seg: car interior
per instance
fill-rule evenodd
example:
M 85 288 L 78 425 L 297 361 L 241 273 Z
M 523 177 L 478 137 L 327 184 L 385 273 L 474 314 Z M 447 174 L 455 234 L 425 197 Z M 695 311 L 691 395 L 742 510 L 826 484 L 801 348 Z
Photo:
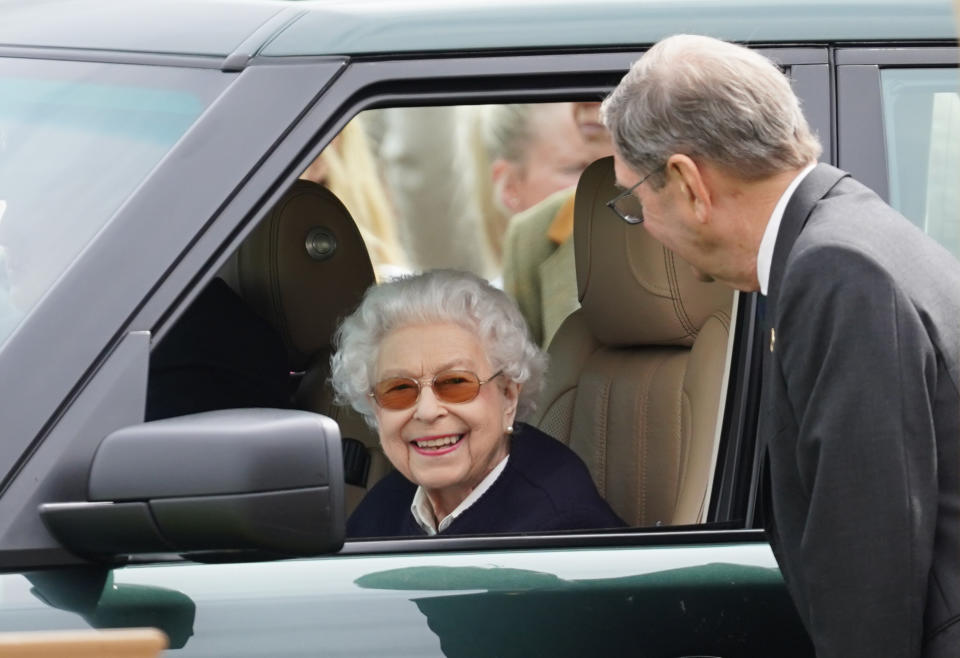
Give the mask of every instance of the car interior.
M 564 320 L 548 348 L 550 366 L 536 414 L 527 421 L 571 447 L 586 463 L 601 494 L 631 527 L 692 525 L 705 521 L 726 387 L 733 293 L 719 284 L 700 282 L 690 268 L 641 229 L 618 220 L 605 204 L 620 191 L 615 185 L 612 157 L 591 164 L 580 177 L 574 210 L 574 242 L 577 286 L 581 308 Z M 257 332 L 227 368 L 235 373 L 249 353 L 264 351 L 263 341 L 274 342 L 286 359 L 288 406 L 327 415 L 338 423 L 343 440 L 347 515 L 355 508 L 367 490 L 392 469 L 379 446 L 377 434 L 354 409 L 334 404 L 328 365 L 338 322 L 358 305 L 364 291 L 379 279 L 368 242 L 344 202 L 325 186 L 302 178 L 294 183 L 219 272 L 212 285 L 226 284 L 252 313 L 252 324 L 265 320 L 273 335 Z M 176 332 L 172 330 L 152 353 L 150 394 L 160 373 L 158 357 Z M 267 395 L 261 405 L 244 397 L 245 406 L 276 406 L 276 396 Z M 220 399 L 205 408 L 231 406 Z
M 342 436 L 362 443 L 360 474 L 347 487 L 347 509 L 353 510 L 365 490 L 389 471 L 390 466 L 380 449 L 376 434 L 351 407 L 334 404 L 329 380 L 329 365 L 334 333 L 340 319 L 352 312 L 366 289 L 376 281 L 367 248 L 349 212 L 330 190 L 314 182 L 298 180 L 240 248 L 234 261 L 235 271 L 228 279 L 253 309 L 272 324 L 282 338 L 296 382 L 291 402 L 295 407 L 329 416 L 339 424 Z

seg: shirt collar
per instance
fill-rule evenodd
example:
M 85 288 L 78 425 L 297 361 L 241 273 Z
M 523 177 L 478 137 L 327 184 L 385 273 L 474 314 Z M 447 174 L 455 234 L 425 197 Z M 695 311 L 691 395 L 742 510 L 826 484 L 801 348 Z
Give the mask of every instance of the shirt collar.
M 501 460 L 455 509 L 437 524 L 430 503 L 422 486 L 418 486 L 412 501 L 410 510 L 415 520 L 427 535 L 435 535 L 443 531 L 458 517 L 480 498 L 495 482 L 506 466 L 509 454 Z
M 757 255 L 757 273 L 761 294 L 766 295 L 768 291 L 770 272 L 777 238 L 785 209 L 793 193 L 807 174 L 818 164 L 814 162 L 809 164 L 795 177 L 784 191 L 778 201 L 766 226 Z

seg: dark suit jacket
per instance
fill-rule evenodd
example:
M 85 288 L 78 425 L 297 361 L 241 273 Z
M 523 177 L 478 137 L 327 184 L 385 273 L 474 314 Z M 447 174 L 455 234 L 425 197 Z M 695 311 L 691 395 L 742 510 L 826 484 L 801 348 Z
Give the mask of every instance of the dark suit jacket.
M 960 397 L 957 392 L 960 358 L 960 266 L 954 258 L 870 191 L 837 169 L 819 164 L 801 183 L 786 208 L 776 244 L 767 301 L 763 384 L 759 437 L 767 446 L 772 511 L 771 540 L 789 589 L 821 657 L 960 657 Z
M 512 533 L 557 530 L 569 530 L 622 527 L 623 523 L 600 496 L 585 465 L 575 453 L 563 444 L 531 426 L 520 423 L 511 439 L 510 456 L 505 468 L 489 489 L 443 531 L 442 535 L 490 533 Z M 417 487 L 394 470 L 372 488 L 348 520 L 347 537 L 384 537 L 425 535 L 409 510 Z

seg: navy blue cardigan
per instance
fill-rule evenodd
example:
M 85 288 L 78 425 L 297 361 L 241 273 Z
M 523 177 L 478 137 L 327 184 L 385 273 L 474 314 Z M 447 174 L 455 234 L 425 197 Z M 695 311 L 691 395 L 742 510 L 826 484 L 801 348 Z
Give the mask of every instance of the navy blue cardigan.
M 591 529 L 621 527 L 625 525 L 600 496 L 585 465 L 577 455 L 565 445 L 531 426 L 519 423 L 510 443 L 510 457 L 502 473 L 488 490 L 443 531 L 442 535 L 534 532 L 539 531 Z M 369 537 L 424 536 L 424 532 L 409 511 L 417 487 L 394 470 L 370 490 L 350 517 L 347 524 L 347 537 Z

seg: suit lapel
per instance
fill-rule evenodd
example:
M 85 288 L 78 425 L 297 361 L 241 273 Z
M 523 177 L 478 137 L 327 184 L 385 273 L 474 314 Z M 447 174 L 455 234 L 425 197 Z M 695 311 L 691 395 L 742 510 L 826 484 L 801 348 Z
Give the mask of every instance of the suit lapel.
M 783 391 L 779 371 L 774 365 L 776 360 L 775 351 L 776 308 L 782 279 L 787 259 L 795 243 L 816 205 L 847 173 L 828 165 L 818 164 L 800 183 L 786 206 L 777 236 L 771 267 L 769 285 L 763 313 L 760 356 L 762 363 L 760 412 L 757 431 L 757 448 L 754 465 L 755 475 L 762 483 L 758 501 L 760 521 L 775 538 L 778 534 L 770 494 L 770 467 L 768 450 L 771 437 L 779 428 L 776 405 Z M 775 550 L 779 541 L 774 541 Z
M 760 354 L 762 361 L 760 416 L 758 422 L 758 455 L 766 454 L 766 445 L 773 433 L 780 429 L 776 404 L 783 392 L 780 370 L 775 364 L 778 360 L 776 352 L 777 304 L 784 271 L 790 252 L 818 202 L 826 196 L 838 182 L 849 174 L 826 164 L 818 164 L 799 184 L 784 210 L 775 245 L 762 327 Z

